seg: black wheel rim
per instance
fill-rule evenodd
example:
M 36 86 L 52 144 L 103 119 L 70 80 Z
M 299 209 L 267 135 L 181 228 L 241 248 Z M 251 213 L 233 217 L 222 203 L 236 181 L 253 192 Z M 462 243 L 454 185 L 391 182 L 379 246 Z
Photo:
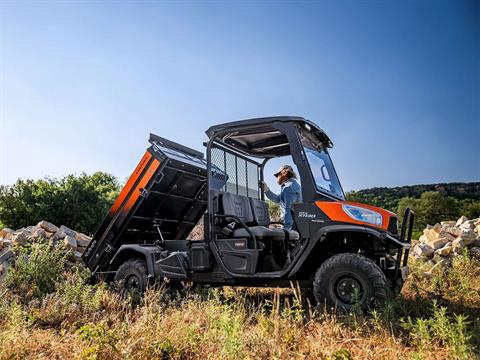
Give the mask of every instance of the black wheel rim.
M 363 299 L 364 295 L 364 289 L 361 280 L 352 274 L 340 276 L 335 282 L 333 289 L 336 297 L 343 303 L 348 304 L 361 303 Z
M 140 285 L 140 279 L 135 275 L 129 275 L 125 280 L 125 289 L 128 291 L 140 290 L 141 286 Z

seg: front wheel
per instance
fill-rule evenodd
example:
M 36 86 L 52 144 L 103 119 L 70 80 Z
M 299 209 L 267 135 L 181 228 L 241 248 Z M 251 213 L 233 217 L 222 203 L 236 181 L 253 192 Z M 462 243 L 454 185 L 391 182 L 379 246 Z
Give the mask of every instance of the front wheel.
M 371 306 L 383 303 L 387 297 L 387 281 L 385 276 L 381 269 L 371 260 L 358 254 L 345 253 L 335 255 L 328 259 L 320 266 L 315 275 L 313 283 L 313 290 L 315 298 L 318 304 L 325 303 L 328 305 L 347 311 L 351 310 L 355 307 L 359 307 L 364 310 Z

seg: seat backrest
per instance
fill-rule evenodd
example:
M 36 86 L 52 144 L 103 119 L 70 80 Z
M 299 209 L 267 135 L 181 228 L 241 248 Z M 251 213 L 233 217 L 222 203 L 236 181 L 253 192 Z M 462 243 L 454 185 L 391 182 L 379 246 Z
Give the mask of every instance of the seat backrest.
M 227 192 L 223 193 L 222 192 L 221 201 L 223 209 L 223 214 L 228 215 L 234 215 L 248 225 L 254 222 L 251 206 L 248 197 L 237 195 L 230 193 Z
M 270 218 L 268 208 L 268 204 L 265 202 L 261 200 L 252 198 L 249 198 L 251 206 L 255 225 L 260 226 L 264 226 L 268 227 L 270 224 Z

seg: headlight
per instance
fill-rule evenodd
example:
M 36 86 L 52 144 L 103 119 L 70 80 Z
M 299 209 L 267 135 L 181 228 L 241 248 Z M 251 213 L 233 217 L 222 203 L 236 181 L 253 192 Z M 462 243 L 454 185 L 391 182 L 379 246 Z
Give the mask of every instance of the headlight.
M 382 225 L 382 215 L 372 210 L 364 208 L 351 205 L 342 205 L 344 212 L 353 219 L 355 220 L 364 222 L 379 226 Z

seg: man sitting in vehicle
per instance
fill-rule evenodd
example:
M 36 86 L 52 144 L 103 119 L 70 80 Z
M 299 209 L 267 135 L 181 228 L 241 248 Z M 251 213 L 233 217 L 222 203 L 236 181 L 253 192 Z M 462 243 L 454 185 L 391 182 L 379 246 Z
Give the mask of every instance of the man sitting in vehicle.
M 293 169 L 290 165 L 282 165 L 278 171 L 278 172 L 273 175 L 277 178 L 277 182 L 281 187 L 281 191 L 280 195 L 275 194 L 269 189 L 267 184 L 263 181 L 263 189 L 267 198 L 276 203 L 280 204 L 284 218 L 283 221 L 285 230 L 291 230 L 293 225 L 293 220 L 291 212 L 291 204 L 302 201 L 301 186 L 297 180 L 297 176 Z

